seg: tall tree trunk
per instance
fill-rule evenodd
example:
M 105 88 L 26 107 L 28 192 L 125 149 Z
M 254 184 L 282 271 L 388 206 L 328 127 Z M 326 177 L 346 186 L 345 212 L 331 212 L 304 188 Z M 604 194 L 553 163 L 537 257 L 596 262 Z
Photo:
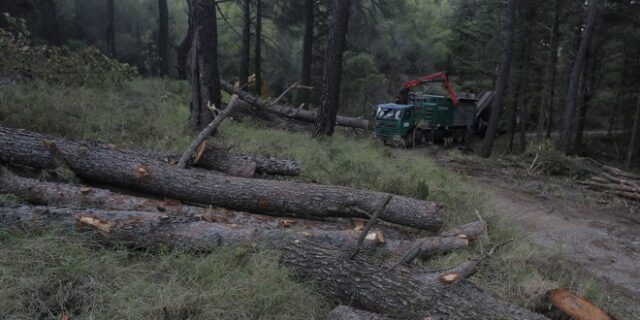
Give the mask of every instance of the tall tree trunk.
M 107 0 L 107 22 L 106 37 L 106 41 L 108 53 L 112 58 L 116 58 L 116 53 L 115 30 L 115 13 L 114 0 Z
M 582 95 L 578 109 L 578 116 L 575 122 L 575 134 L 573 146 L 573 152 L 576 154 L 580 154 L 582 149 L 584 130 L 586 126 L 586 118 L 595 91 L 599 85 L 602 71 L 599 70 L 604 62 L 601 61 L 601 42 L 595 38 L 591 40 L 590 49 L 587 56 L 587 65 L 585 73 L 583 77 L 583 86 Z
M 515 135 L 518 130 L 518 123 L 521 130 L 526 130 L 525 121 L 526 113 L 525 111 L 527 102 L 526 99 L 530 97 L 528 84 L 529 80 L 528 76 L 531 64 L 530 59 L 531 43 L 530 26 L 532 21 L 535 16 L 535 5 L 530 3 L 524 3 L 526 16 L 522 20 L 522 32 L 519 56 L 520 60 L 519 67 L 519 71 L 517 77 L 514 98 L 510 112 L 508 131 L 508 144 L 507 149 L 509 153 L 523 152 L 526 148 L 522 133 L 519 137 L 520 141 L 520 148 L 515 150 L 514 145 Z
M 190 0 L 190 16 L 193 24 L 194 32 L 191 48 L 191 76 L 192 96 L 190 118 L 190 122 L 193 128 L 201 129 L 208 125 L 214 117 L 208 105 L 221 106 L 220 75 L 219 77 L 217 46 L 217 23 L 215 2 L 208 0 Z
M 179 45 L 175 47 L 177 58 L 177 68 L 178 78 L 183 80 L 187 79 L 187 59 L 190 48 L 193 41 L 193 37 L 194 31 L 192 18 L 190 13 L 188 16 L 188 28 L 187 32 L 181 41 Z M 187 1 L 188 7 L 189 7 L 188 11 L 191 12 L 191 1 Z
M 334 132 L 339 104 L 343 55 L 346 42 L 346 37 L 351 7 L 351 0 L 335 0 L 331 17 L 330 29 L 326 48 L 320 101 L 318 108 L 318 114 L 315 125 L 313 136 L 318 138 L 324 135 L 331 136 Z
M 242 40 L 241 44 L 240 61 L 239 84 L 243 91 L 248 91 L 247 85 L 249 76 L 250 50 L 250 0 L 243 0 L 242 5 L 243 19 Z
M 40 7 L 41 29 L 42 36 L 49 44 L 57 46 L 61 45 L 61 41 L 59 33 L 59 28 L 57 18 L 57 14 L 56 5 L 54 0 L 42 0 L 40 3 Z
M 167 75 L 169 70 L 168 51 L 169 24 L 167 0 L 158 0 L 159 18 L 159 26 L 158 49 L 159 57 L 161 61 L 160 69 L 163 75 Z
M 545 122 L 548 129 L 547 139 L 549 137 L 551 129 L 553 103 L 555 90 L 556 72 L 558 56 L 560 15 L 562 8 L 562 0 L 555 0 L 554 4 L 554 8 L 552 29 L 549 42 L 550 43 L 545 74 L 545 79 L 543 93 L 543 102 L 539 111 L 536 139 L 537 143 L 541 143 L 543 139 L 545 124 Z
M 482 148 L 480 153 L 481 157 L 488 158 L 491 154 L 494 141 L 498 130 L 498 126 L 504 98 L 510 74 L 513 51 L 514 31 L 514 27 L 516 15 L 516 0 L 509 0 L 507 9 L 508 13 L 507 21 L 505 25 L 505 29 L 506 35 L 502 63 L 500 67 L 496 88 L 496 92 L 492 106 L 490 120 L 485 137 L 483 141 Z
M 302 57 L 302 67 L 300 79 L 302 86 L 309 87 L 311 86 L 311 69 L 313 60 L 314 18 L 314 8 L 313 4 L 314 0 L 305 0 L 304 7 L 304 33 Z M 304 104 L 308 106 L 310 91 L 307 89 L 298 90 L 296 105 L 297 106 Z
M 255 92 L 256 96 L 260 96 L 262 92 L 262 71 L 261 67 L 262 57 L 261 51 L 262 39 L 262 0 L 256 0 L 256 16 L 255 39 Z
M 576 103 L 578 88 L 580 80 L 580 76 L 584 68 L 586 58 L 595 23 L 597 11 L 597 0 L 590 0 L 588 6 L 588 14 L 586 23 L 586 27 L 583 32 L 579 48 L 575 60 L 569 82 L 569 85 L 565 101 L 560 139 L 560 150 L 566 154 L 568 154 L 570 150 L 570 145 L 572 134 L 572 129 L 573 119 L 576 107 Z
M 626 168 L 629 169 L 638 164 L 633 162 L 637 152 L 639 135 L 640 127 L 640 91 L 638 94 L 634 119 L 629 146 L 627 151 L 627 155 L 625 165 Z

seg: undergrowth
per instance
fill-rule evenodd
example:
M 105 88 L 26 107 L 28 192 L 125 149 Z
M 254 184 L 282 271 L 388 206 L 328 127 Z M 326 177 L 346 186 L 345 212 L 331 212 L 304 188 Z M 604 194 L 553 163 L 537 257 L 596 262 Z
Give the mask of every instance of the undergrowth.
M 239 248 L 214 248 L 209 254 L 197 254 L 175 250 L 161 253 L 128 250 L 123 247 L 106 247 L 82 234 L 29 228 L 26 232 L 0 228 L 0 311 L 2 319 L 90 319 L 162 319 L 166 320 L 233 319 L 314 319 L 325 313 L 327 306 L 310 284 L 299 284 L 293 281 L 285 271 L 277 267 L 277 259 L 268 252 L 249 253 Z
M 71 306 L 81 315 L 72 319 L 91 318 L 93 313 L 97 318 L 150 319 L 199 319 L 191 313 L 201 317 L 267 319 L 322 317 L 330 304 L 304 285 L 295 284 L 267 253 L 257 253 L 239 263 L 237 253 L 232 249 L 219 249 L 208 255 L 169 251 L 164 253 L 131 252 L 123 248 L 103 247 L 74 235 L 55 233 L 20 233 L 3 231 L 0 264 L 0 307 L 17 315 L 15 319 L 35 317 L 48 318 L 47 310 L 60 311 Z M 505 243 L 472 280 L 511 301 L 531 308 L 542 291 L 559 286 L 570 287 L 607 307 L 610 300 L 605 289 L 596 281 L 559 267 L 557 254 L 530 245 L 523 236 L 493 216 L 484 201 L 485 196 L 470 180 L 440 167 L 428 158 L 397 155 L 382 144 L 367 137 L 353 137 L 347 134 L 337 134 L 321 141 L 313 140 L 308 133 L 293 133 L 260 127 L 250 122 L 225 121 L 218 136 L 232 147 L 231 152 L 291 158 L 301 161 L 303 169 L 298 181 L 343 185 L 437 201 L 445 205 L 446 228 L 475 220 L 479 215 L 489 221 L 488 235 L 479 246 L 435 258 L 424 265 L 433 270 L 449 267 L 473 257 L 480 257 L 495 244 Z M 0 89 L 0 121 L 6 125 L 79 139 L 103 141 L 141 149 L 179 151 L 189 143 L 191 133 L 188 127 L 188 86 L 182 82 L 155 79 L 130 81 L 117 88 L 61 87 L 44 83 L 22 84 Z M 11 196 L 2 196 L 0 206 L 4 204 Z

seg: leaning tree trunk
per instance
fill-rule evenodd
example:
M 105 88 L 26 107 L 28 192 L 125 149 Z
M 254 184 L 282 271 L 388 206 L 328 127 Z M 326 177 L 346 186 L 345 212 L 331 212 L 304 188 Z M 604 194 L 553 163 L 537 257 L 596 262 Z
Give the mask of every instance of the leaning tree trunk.
M 107 0 L 107 22 L 106 37 L 106 41 L 108 53 L 112 58 L 117 58 L 116 52 L 115 29 L 115 15 L 114 0 Z
M 193 41 L 193 37 L 194 29 L 193 25 L 192 16 L 191 1 L 187 1 L 189 15 L 188 16 L 188 28 L 187 32 L 181 41 L 179 45 L 175 47 L 177 58 L 177 68 L 178 78 L 185 80 L 187 79 L 187 59 L 190 48 Z
M 231 84 L 222 80 L 221 85 L 223 90 L 229 93 L 238 95 L 240 99 L 263 111 L 290 118 L 307 122 L 315 122 L 318 117 L 318 113 L 313 111 L 296 108 L 286 105 L 278 104 L 274 104 L 262 101 L 258 98 L 236 88 Z M 368 120 L 364 119 L 351 117 L 337 116 L 335 120 L 336 125 L 360 129 L 368 129 L 370 124 Z
M 262 93 L 262 55 L 261 51 L 262 45 L 262 0 L 256 0 L 256 11 L 255 44 L 255 92 L 256 96 L 260 96 Z
M 224 224 L 196 221 L 149 212 L 87 210 L 83 211 L 29 208 L 0 208 L 0 220 L 4 225 L 31 223 L 72 225 L 77 229 L 93 229 L 110 241 L 146 247 L 156 245 L 185 247 L 200 250 L 223 245 L 240 245 L 274 250 L 279 253 L 280 265 L 289 269 L 299 280 L 316 282 L 325 294 L 331 298 L 357 308 L 385 315 L 409 319 L 422 319 L 428 317 L 440 319 L 548 319 L 543 316 L 503 301 L 472 283 L 452 274 L 442 275 L 438 273 L 420 274 L 407 274 L 373 262 L 368 257 L 361 255 L 350 258 L 350 252 L 338 249 L 334 246 L 319 243 L 306 235 L 293 232 L 285 233 L 280 231 L 237 228 Z
M 194 33 L 191 48 L 191 76 L 192 96 L 190 118 L 191 127 L 201 130 L 211 122 L 213 118 L 213 114 L 209 107 L 212 106 L 221 107 L 220 79 L 218 66 L 216 9 L 214 1 L 204 0 L 190 0 L 190 17 L 193 23 Z
M 494 141 L 498 131 L 498 126 L 503 105 L 503 102 L 510 74 L 513 51 L 514 27 L 516 12 L 516 4 L 515 0 L 509 0 L 508 5 L 508 18 L 505 26 L 506 34 L 502 63 L 500 67 L 499 74 L 496 87 L 496 91 L 492 106 L 490 120 L 480 154 L 482 157 L 486 158 L 490 157 Z
M 305 87 L 311 87 L 311 70 L 313 59 L 313 48 L 314 16 L 314 6 L 313 4 L 314 0 L 305 0 L 304 5 L 304 33 L 302 57 L 302 64 L 300 80 L 300 84 Z M 309 89 L 303 89 L 298 91 L 297 96 L 296 106 L 304 105 L 308 108 L 308 104 L 310 93 Z
M 233 177 L 178 168 L 163 162 L 121 151 L 92 146 L 20 130 L 16 130 L 0 127 L 0 161 L 44 169 L 54 169 L 61 166 L 66 167 L 83 179 L 134 189 L 153 194 L 198 203 L 209 204 L 236 210 L 269 214 L 319 218 L 332 217 L 352 217 L 365 218 L 389 195 L 384 193 L 356 190 L 344 187 Z M 435 231 L 441 227 L 443 220 L 440 206 L 432 202 L 413 199 L 401 196 L 395 196 L 383 210 L 380 218 L 389 222 Z
M 321 94 L 318 109 L 318 114 L 315 124 L 313 136 L 317 138 L 324 136 L 331 136 L 334 132 L 339 104 L 341 82 L 342 70 L 342 60 L 345 47 L 349 19 L 351 7 L 351 0 L 335 0 L 333 7 L 327 45 L 324 60 Z
M 247 91 L 249 72 L 250 50 L 250 0 L 242 0 L 243 23 L 240 59 L 239 82 L 240 87 L 243 91 Z
M 158 21 L 159 25 L 158 42 L 158 51 L 161 65 L 160 66 L 161 71 L 162 75 L 167 75 L 169 71 L 168 50 L 169 24 L 167 0 L 158 0 L 159 19 Z
M 545 73 L 545 79 L 543 93 L 543 100 L 539 111 L 536 138 L 536 143 L 541 143 L 543 140 L 545 124 L 549 130 L 546 132 L 550 133 L 552 125 L 552 117 L 553 103 L 555 91 L 556 72 L 558 56 L 560 16 L 562 9 L 561 4 L 563 0 L 554 0 L 554 8 L 552 29 L 550 34 L 549 49 Z M 546 137 L 549 138 L 549 133 Z
M 564 107 L 560 137 L 560 150 L 566 154 L 570 153 L 570 145 L 572 134 L 572 127 L 576 104 L 577 95 L 580 79 L 584 66 L 595 23 L 597 12 L 597 0 L 590 0 L 588 6 L 589 6 L 586 26 L 582 34 L 582 38 L 580 44 L 569 81 L 569 84 Z

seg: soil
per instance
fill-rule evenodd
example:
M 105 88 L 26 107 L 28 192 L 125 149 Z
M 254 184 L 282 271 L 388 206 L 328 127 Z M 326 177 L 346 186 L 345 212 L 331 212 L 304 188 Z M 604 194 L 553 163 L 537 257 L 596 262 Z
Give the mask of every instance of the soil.
M 527 235 L 531 242 L 541 246 L 560 251 L 566 259 L 573 262 L 587 273 L 605 281 L 609 286 L 609 290 L 615 294 L 626 296 L 625 300 L 636 301 L 635 306 L 627 304 L 626 308 L 636 310 L 638 319 L 640 319 L 640 218 L 640 205 L 612 200 L 576 186 L 568 178 L 564 183 L 554 180 L 551 184 L 555 185 L 555 192 L 545 192 L 542 186 L 550 182 L 550 177 L 527 175 L 525 170 L 516 166 L 511 167 L 473 157 L 456 157 L 438 147 L 428 147 L 415 149 L 396 149 L 397 154 L 405 156 L 430 156 L 442 165 L 461 174 L 470 176 L 489 195 L 489 206 L 495 208 L 495 213 L 509 221 Z

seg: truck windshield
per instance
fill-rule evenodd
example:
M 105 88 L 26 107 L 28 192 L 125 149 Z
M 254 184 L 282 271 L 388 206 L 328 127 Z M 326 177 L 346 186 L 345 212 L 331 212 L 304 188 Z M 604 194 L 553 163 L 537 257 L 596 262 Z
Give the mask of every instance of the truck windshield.
M 400 120 L 402 115 L 402 110 L 395 109 L 391 109 L 379 108 L 377 112 L 376 117 L 377 119 L 396 120 Z

